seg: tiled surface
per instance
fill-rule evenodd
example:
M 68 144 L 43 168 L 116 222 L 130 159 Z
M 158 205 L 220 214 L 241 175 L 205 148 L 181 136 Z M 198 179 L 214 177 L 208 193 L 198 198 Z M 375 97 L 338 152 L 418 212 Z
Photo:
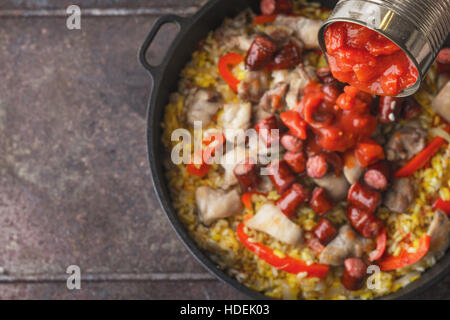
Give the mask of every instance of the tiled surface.
M 149 78 L 137 61 L 137 51 L 156 16 L 82 17 L 82 31 L 70 31 L 65 28 L 65 18 L 50 16 L 40 18 L 4 18 L 0 20 L 0 154 L 0 266 L 4 272 L 0 277 L 0 298 L 113 298 L 156 299 L 160 298 L 197 299 L 219 298 L 236 299 L 244 297 L 227 286 L 215 280 L 188 254 L 171 229 L 156 201 L 146 160 L 145 123 L 144 119 L 150 84 Z M 79 0 L 81 6 L 109 8 L 165 8 L 191 6 L 202 1 L 167 0 L 163 1 Z M 0 10 L 60 9 L 64 1 L 48 0 L 5 0 L 0 6 Z M 82 282 L 82 291 L 68 291 L 63 280 L 67 265 L 80 265 L 83 274 L 91 280 Z M 450 298 L 450 276 L 444 281 L 418 298 Z M 169 36 L 159 38 L 153 55 L 160 55 Z M 163 280 L 177 274 L 179 280 Z

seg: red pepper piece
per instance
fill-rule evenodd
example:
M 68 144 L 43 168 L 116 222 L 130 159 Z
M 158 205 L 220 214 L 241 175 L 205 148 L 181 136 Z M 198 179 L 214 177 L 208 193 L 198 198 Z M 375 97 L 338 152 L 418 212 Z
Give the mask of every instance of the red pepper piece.
M 244 58 L 240 54 L 234 53 L 230 53 L 221 57 L 219 61 L 218 66 L 219 72 L 221 76 L 228 84 L 233 91 L 236 92 L 238 91 L 238 86 L 240 82 L 233 74 L 230 69 L 236 66 L 242 62 Z
M 242 195 L 241 198 L 242 203 L 243 203 L 245 208 L 248 209 L 252 209 L 252 197 L 253 195 L 257 195 L 266 196 L 266 194 L 258 192 L 254 192 L 255 191 L 251 192 L 247 192 Z
M 421 260 L 425 256 L 428 251 L 430 247 L 430 242 L 431 238 L 428 234 L 424 234 L 420 239 L 418 249 L 414 252 L 410 252 L 406 249 L 402 250 L 398 256 L 394 256 L 388 255 L 383 258 L 378 264 L 382 272 L 383 271 L 389 271 L 399 269 L 415 263 Z
M 446 214 L 450 216 L 450 201 L 446 201 L 441 198 L 438 198 L 438 200 L 436 200 L 432 207 L 433 210 L 441 210 L 446 213 Z
M 387 237 L 385 228 L 383 228 L 376 238 L 376 249 L 369 254 L 368 260 L 371 261 L 375 261 L 380 259 L 383 255 L 385 251 L 386 247 L 386 245 Z
M 445 139 L 441 137 L 436 137 L 427 145 L 428 146 L 424 149 L 407 163 L 407 164 L 397 171 L 394 175 L 395 178 L 407 177 L 411 175 L 416 171 L 422 168 L 439 150 L 443 146 L 447 144 Z M 448 132 L 450 131 L 450 125 L 447 126 L 445 130 Z
M 251 241 L 249 236 L 244 232 L 244 223 L 240 223 L 237 227 L 237 235 L 241 243 L 248 249 L 261 259 L 276 268 L 293 274 L 297 274 L 301 272 L 306 272 L 308 277 L 313 277 L 324 278 L 327 274 L 330 266 L 322 264 L 308 264 L 302 260 L 296 259 L 287 255 L 283 257 L 276 255 L 272 249 L 263 244 Z

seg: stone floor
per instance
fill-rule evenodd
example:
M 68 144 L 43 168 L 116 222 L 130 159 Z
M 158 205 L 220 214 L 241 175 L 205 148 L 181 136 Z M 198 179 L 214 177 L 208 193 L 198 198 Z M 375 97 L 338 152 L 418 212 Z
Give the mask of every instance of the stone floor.
M 145 113 L 151 83 L 147 74 L 137 62 L 137 51 L 158 15 L 169 13 L 185 14 L 194 13 L 203 0 L 78 0 L 77 4 L 86 11 L 81 20 L 81 30 L 67 30 L 65 8 L 74 2 L 70 0 L 3 0 L 0 6 L 0 180 L 0 266 L 0 298 L 31 299 L 75 298 L 102 299 L 191 299 L 242 299 L 243 295 L 214 279 L 189 254 L 175 236 L 159 207 L 153 190 L 146 158 Z M 69 291 L 66 287 L 66 268 L 70 265 L 79 265 L 82 273 L 82 290 Z M 450 298 L 450 276 L 443 282 L 417 298 Z M 153 58 L 160 56 L 174 30 L 166 29 L 167 36 L 159 36 L 152 52 Z

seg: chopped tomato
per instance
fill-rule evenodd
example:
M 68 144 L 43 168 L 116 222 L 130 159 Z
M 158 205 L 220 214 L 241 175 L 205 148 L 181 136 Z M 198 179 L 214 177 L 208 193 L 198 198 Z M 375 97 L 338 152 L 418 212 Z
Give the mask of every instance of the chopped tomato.
M 252 241 L 248 235 L 244 232 L 244 223 L 240 223 L 237 227 L 237 236 L 243 245 L 261 259 L 276 268 L 293 274 L 297 274 L 302 272 L 306 272 L 308 277 L 313 277 L 324 278 L 327 274 L 329 269 L 329 265 L 319 264 L 308 264 L 305 262 L 287 255 L 276 254 L 273 249 L 263 244 Z
M 425 256 L 429 249 L 430 245 L 430 237 L 428 234 L 424 234 L 420 239 L 418 249 L 414 252 L 410 252 L 406 249 L 402 250 L 398 256 L 394 256 L 388 255 L 383 258 L 378 264 L 382 271 L 389 271 L 394 270 L 408 266 L 417 262 L 421 260 Z
M 325 43 L 328 55 L 328 61 L 334 77 L 342 82 L 346 82 L 362 91 L 377 95 L 394 96 L 398 94 L 403 90 L 412 86 L 418 80 L 418 72 L 414 64 L 400 48 L 388 39 L 378 33 L 363 26 L 357 24 L 346 22 L 336 22 L 327 27 L 325 34 Z M 342 100 L 341 102 L 344 108 L 348 105 Z
M 300 115 L 297 111 L 291 110 L 280 113 L 280 117 L 282 121 L 290 130 L 292 134 L 299 138 L 303 140 L 305 140 L 307 135 L 306 128 L 306 122 L 302 119 L 301 119 Z
M 385 158 L 384 152 L 382 146 L 373 141 L 358 143 L 355 149 L 355 155 L 358 161 L 364 168 L 381 160 Z
M 375 261 L 380 259 L 383 255 L 385 251 L 386 247 L 386 243 L 387 239 L 386 230 L 383 228 L 381 232 L 378 235 L 376 239 L 376 249 L 369 254 L 368 260 L 371 261 Z
M 228 53 L 220 58 L 218 65 L 219 72 L 222 77 L 229 85 L 234 92 L 238 92 L 238 86 L 240 82 L 233 74 L 230 69 L 238 65 L 243 61 L 243 57 L 239 54 L 235 53 Z

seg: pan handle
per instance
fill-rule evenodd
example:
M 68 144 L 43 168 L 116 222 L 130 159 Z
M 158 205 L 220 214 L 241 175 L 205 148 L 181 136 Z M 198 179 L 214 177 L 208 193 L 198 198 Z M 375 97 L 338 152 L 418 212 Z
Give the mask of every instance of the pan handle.
M 154 24 L 150 32 L 147 36 L 139 52 L 139 58 L 140 62 L 150 73 L 153 79 L 158 75 L 159 66 L 154 66 L 149 63 L 146 57 L 147 52 L 149 48 L 155 37 L 163 25 L 170 23 L 175 23 L 178 27 L 180 31 L 186 21 L 187 20 L 176 15 L 168 14 L 170 15 L 165 15 L 160 17 Z

